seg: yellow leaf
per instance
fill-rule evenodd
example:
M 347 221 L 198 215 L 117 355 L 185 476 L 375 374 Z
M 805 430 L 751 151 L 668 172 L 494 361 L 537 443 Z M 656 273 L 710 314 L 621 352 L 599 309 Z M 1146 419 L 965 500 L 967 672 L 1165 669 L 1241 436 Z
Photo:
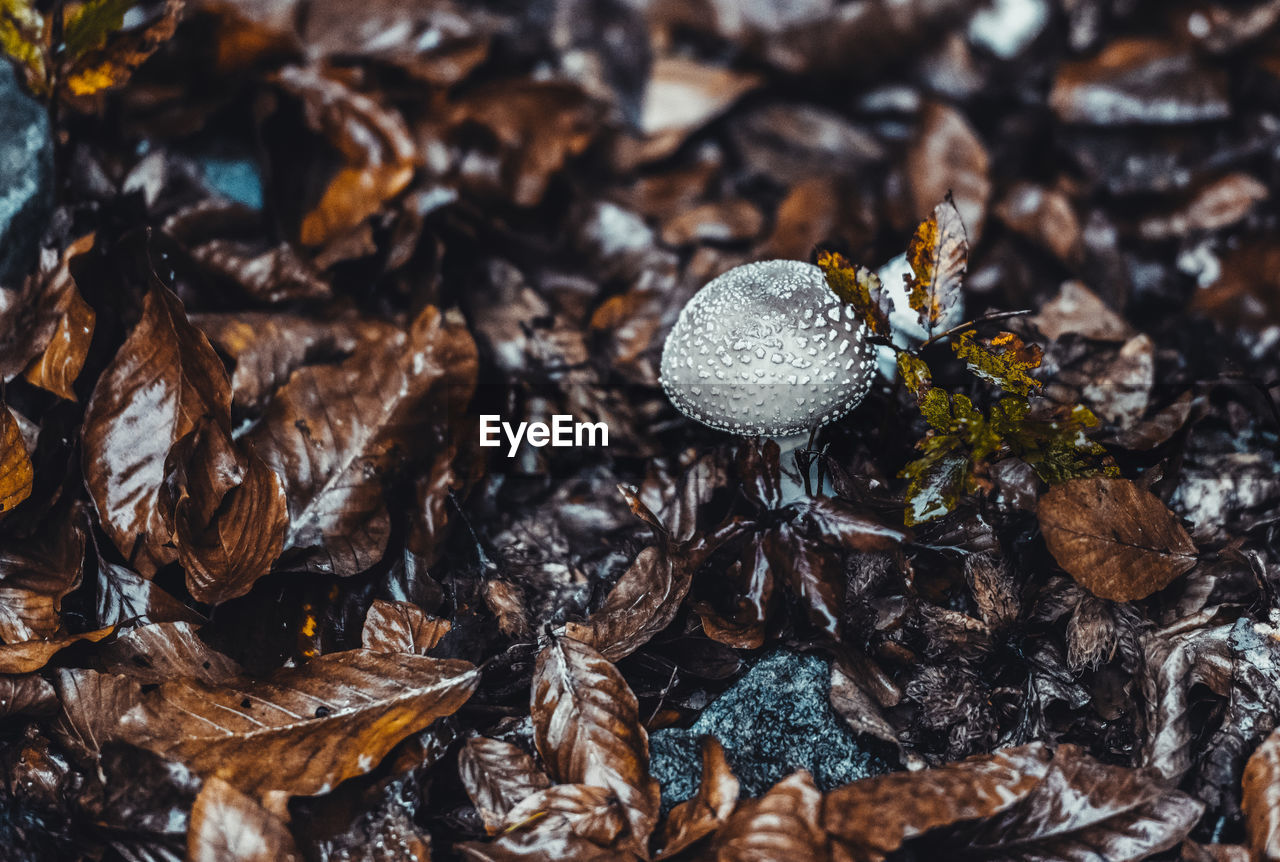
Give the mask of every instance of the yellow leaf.
M 1026 345 L 1015 333 L 1003 332 L 984 343 L 975 338 L 974 331 L 970 330 L 963 333 L 952 341 L 952 347 L 958 358 L 965 362 L 974 374 L 999 386 L 1007 391 L 1025 396 L 1042 385 L 1028 374 L 1042 363 L 1043 352 L 1037 344 Z
M 852 306 L 875 335 L 890 336 L 889 312 L 891 307 L 891 300 L 881 288 L 880 279 L 876 273 L 864 267 L 851 263 L 839 253 L 823 251 L 817 256 L 817 265 L 823 270 L 828 284 L 841 301 Z
M 29 88 L 40 96 L 47 92 L 47 49 L 45 35 L 45 19 L 29 0 L 0 0 L 0 52 L 17 61 Z
M 930 334 L 934 328 L 961 299 L 962 280 L 967 268 L 968 241 L 964 226 L 958 211 L 949 196 L 947 200 L 936 206 L 930 218 L 919 225 L 908 247 L 908 261 L 914 274 L 908 285 L 908 299 L 911 306 L 918 314 L 921 325 Z

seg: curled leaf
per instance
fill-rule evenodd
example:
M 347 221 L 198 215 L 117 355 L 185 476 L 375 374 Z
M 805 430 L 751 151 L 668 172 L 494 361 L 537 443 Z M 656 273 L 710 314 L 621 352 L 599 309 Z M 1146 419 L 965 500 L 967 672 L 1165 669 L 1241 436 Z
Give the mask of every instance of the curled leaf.
M 18 421 L 6 405 L 0 402 L 0 514 L 10 511 L 30 495 L 34 479 L 34 470 Z
M 362 644 L 365 649 L 377 652 L 396 652 L 425 656 L 451 629 L 450 621 L 428 615 L 415 605 L 399 601 L 374 600 L 367 613 L 362 634 Z
M 957 357 L 963 361 L 974 374 L 1010 392 L 1025 396 L 1041 387 L 1041 383 L 1028 373 L 1040 366 L 1044 353 L 1037 344 L 1026 345 L 1018 335 L 1010 332 L 1002 332 L 985 342 L 977 340 L 973 331 L 968 329 L 952 341 L 952 347 Z
M 660 851 L 657 858 L 661 859 L 674 855 L 715 831 L 729 819 L 737 804 L 740 786 L 725 757 L 723 746 L 713 736 L 705 736 L 701 741 L 702 776 L 698 791 L 693 797 L 678 804 L 672 809 L 663 825 L 659 840 Z

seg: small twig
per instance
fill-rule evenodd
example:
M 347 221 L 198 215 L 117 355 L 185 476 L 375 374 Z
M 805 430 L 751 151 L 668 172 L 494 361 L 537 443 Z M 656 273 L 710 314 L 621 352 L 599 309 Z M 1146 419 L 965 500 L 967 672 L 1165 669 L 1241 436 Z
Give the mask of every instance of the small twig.
M 966 322 L 940 333 L 931 336 L 918 347 L 916 351 L 921 351 L 937 342 L 964 331 L 974 328 L 980 324 L 1000 320 L 1032 314 L 1031 308 L 1021 310 L 989 313 L 977 318 Z

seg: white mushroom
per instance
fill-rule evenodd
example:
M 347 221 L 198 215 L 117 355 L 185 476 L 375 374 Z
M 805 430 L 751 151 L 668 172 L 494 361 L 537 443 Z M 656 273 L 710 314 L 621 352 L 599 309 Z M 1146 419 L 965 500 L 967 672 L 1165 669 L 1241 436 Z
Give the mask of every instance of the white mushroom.
M 741 435 L 781 437 L 803 433 L 844 416 L 861 401 L 869 389 L 875 368 L 869 333 L 852 308 L 838 301 L 819 267 L 802 261 L 774 260 L 740 265 L 711 281 L 688 302 L 666 341 L 661 363 L 661 383 L 668 397 L 682 413 L 713 428 Z

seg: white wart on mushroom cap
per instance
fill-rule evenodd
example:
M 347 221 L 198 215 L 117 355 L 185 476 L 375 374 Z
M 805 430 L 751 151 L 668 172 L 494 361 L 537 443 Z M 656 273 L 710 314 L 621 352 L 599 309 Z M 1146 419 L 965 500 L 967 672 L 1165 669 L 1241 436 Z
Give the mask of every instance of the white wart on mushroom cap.
M 779 437 L 802 432 L 842 417 L 858 404 L 869 389 L 875 367 L 868 331 L 852 308 L 839 301 L 817 266 L 801 261 L 774 260 L 741 265 L 712 280 L 688 302 L 667 339 L 661 362 L 661 382 L 668 397 L 682 413 L 711 427 L 738 434 Z

